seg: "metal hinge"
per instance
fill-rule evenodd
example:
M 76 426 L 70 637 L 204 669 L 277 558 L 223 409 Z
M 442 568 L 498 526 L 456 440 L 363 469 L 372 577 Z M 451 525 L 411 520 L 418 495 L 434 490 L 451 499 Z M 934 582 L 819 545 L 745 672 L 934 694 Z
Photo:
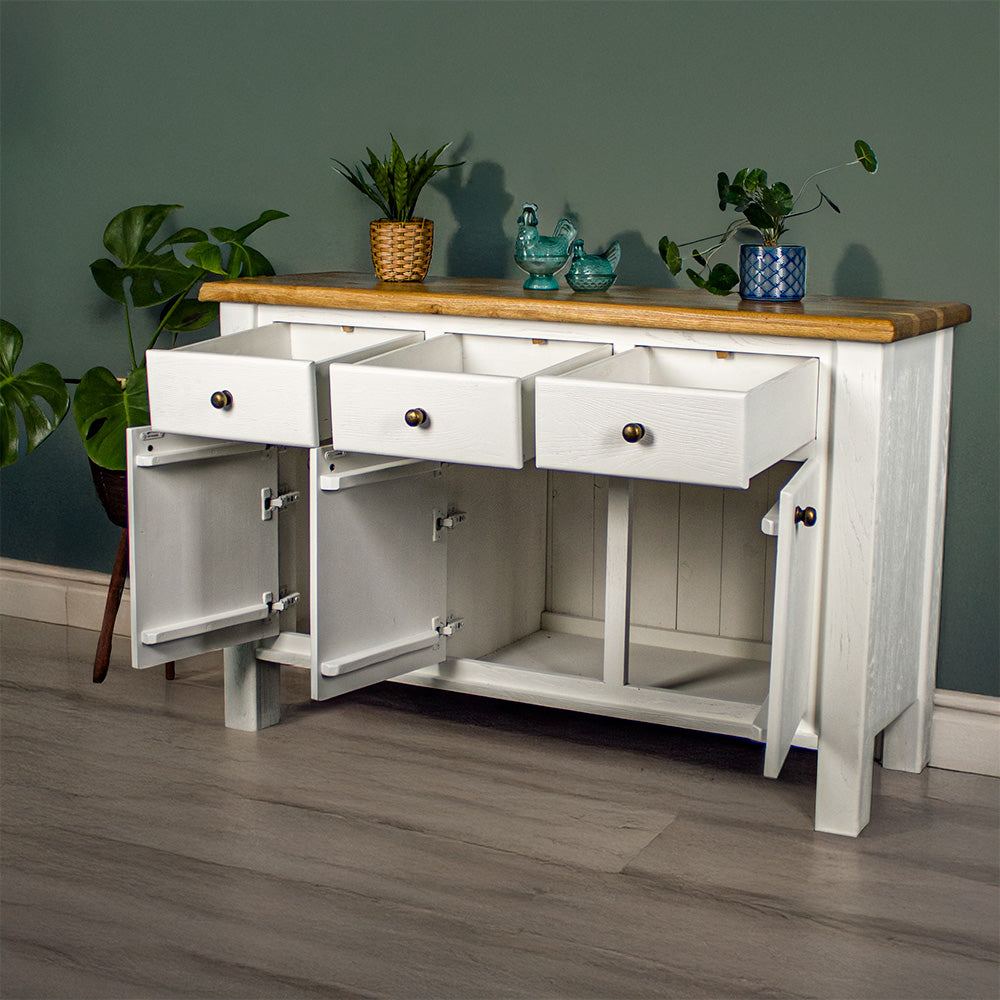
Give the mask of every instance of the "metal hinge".
M 433 619 L 433 626 L 439 634 L 446 637 L 452 635 L 460 629 L 464 623 L 464 620 L 453 616 L 448 616 L 443 622 L 440 617 Z
M 267 592 L 263 594 L 263 600 L 269 607 L 271 613 L 279 612 L 283 612 L 297 603 L 301 596 L 299 592 L 281 594 L 277 600 L 273 600 L 273 592 Z
M 261 488 L 261 520 L 271 520 L 274 509 L 283 509 L 289 506 L 300 498 L 300 491 L 294 491 L 282 493 L 276 496 L 270 487 Z
M 439 509 L 435 509 L 434 514 L 433 540 L 438 542 L 443 531 L 453 529 L 466 521 L 467 517 L 466 512 L 455 510 L 451 510 L 446 513 Z

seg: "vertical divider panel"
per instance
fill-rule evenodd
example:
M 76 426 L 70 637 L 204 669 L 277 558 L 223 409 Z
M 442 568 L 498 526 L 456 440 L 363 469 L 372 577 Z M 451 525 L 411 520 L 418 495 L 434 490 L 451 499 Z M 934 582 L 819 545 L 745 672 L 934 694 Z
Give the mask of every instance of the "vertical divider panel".
M 723 491 L 715 487 L 682 485 L 680 491 L 680 526 L 678 548 L 677 630 L 712 635 L 720 634 L 723 513 Z
M 608 482 L 608 496 L 605 603 L 604 682 L 610 686 L 622 686 L 628 683 L 629 625 L 633 491 L 633 481 L 629 479 L 611 478 Z

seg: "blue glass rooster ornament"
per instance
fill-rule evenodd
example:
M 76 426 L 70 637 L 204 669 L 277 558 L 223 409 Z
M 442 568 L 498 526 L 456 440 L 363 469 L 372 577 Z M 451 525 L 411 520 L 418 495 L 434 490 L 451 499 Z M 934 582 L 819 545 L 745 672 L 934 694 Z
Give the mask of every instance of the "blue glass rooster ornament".
M 567 282 L 573 290 L 579 292 L 604 291 L 612 285 L 617 277 L 615 272 L 621 257 L 621 248 L 618 241 L 613 241 L 602 254 L 586 254 L 584 250 L 584 241 L 576 238 L 571 247 L 572 259 L 566 277 Z
M 537 204 L 525 203 L 519 218 L 514 257 L 516 265 L 530 275 L 523 285 L 524 289 L 541 290 L 558 290 L 558 283 L 553 276 L 564 267 L 568 259 L 570 246 L 576 235 L 577 229 L 568 219 L 560 218 L 551 237 L 538 235 Z

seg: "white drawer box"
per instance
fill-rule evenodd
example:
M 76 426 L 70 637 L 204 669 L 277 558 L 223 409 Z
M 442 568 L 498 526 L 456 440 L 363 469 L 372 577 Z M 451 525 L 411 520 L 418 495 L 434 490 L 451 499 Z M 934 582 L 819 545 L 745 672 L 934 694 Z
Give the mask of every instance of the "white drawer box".
M 330 364 L 330 395 L 335 444 L 338 449 L 475 465 L 518 468 L 534 455 L 534 379 L 541 373 L 558 374 L 610 355 L 611 346 L 561 341 L 533 341 L 529 339 L 459 334 L 446 334 L 357 364 L 337 363 Z
M 358 360 L 423 339 L 420 332 L 289 323 L 275 323 L 172 350 L 150 350 L 147 355 L 151 423 L 157 430 L 233 440 L 313 448 L 331 436 L 327 371 L 332 358 Z
M 536 462 L 539 467 L 597 474 L 744 488 L 751 478 L 815 438 L 818 367 L 817 359 L 666 348 L 637 347 L 562 377 L 540 377 L 536 383 Z

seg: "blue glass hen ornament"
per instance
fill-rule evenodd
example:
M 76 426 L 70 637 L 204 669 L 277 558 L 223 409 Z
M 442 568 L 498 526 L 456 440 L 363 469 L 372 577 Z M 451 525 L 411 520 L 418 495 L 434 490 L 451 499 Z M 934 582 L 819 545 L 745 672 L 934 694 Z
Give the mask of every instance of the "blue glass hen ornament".
M 618 241 L 613 241 L 602 254 L 585 254 L 583 239 L 576 239 L 572 245 L 572 259 L 566 277 L 567 282 L 575 292 L 604 291 L 613 284 L 617 276 L 615 272 L 621 257 L 621 248 Z
M 577 235 L 576 227 L 567 219 L 561 218 L 556 225 L 553 235 L 548 237 L 539 235 L 538 231 L 537 204 L 525 203 L 519 218 L 514 257 L 516 265 L 530 275 L 522 287 L 533 290 L 558 290 L 558 283 L 554 276 L 567 263 L 571 243 Z

